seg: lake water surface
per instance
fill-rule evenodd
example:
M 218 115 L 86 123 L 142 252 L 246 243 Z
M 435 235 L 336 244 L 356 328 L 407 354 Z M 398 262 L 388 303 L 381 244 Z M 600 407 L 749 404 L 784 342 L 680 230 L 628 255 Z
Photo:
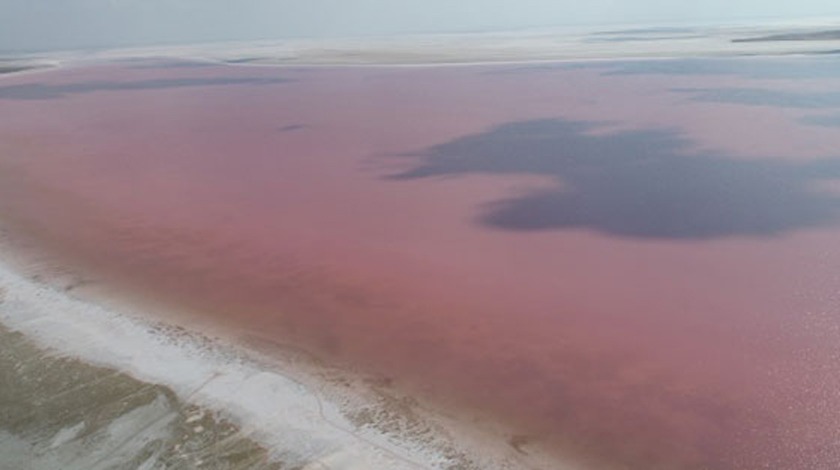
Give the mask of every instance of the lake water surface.
M 247 338 L 297 344 L 334 361 L 379 374 L 444 404 L 505 420 L 522 431 L 511 443 L 523 453 L 532 445 L 545 445 L 610 469 L 835 469 L 840 465 L 840 68 L 826 58 L 740 58 L 492 66 L 295 68 L 204 66 L 128 63 L 64 69 L 6 78 L 0 84 L 0 219 L 47 252 L 79 264 L 147 298 L 167 298 Z

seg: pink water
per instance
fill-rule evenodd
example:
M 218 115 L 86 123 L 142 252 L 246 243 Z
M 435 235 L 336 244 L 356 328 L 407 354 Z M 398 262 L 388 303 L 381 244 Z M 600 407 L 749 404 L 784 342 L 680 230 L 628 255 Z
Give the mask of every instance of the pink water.
M 51 252 L 72 257 L 146 293 L 174 298 L 235 330 L 271 340 L 298 342 L 330 359 L 388 376 L 446 402 L 494 415 L 519 427 L 528 439 L 612 468 L 651 469 L 832 469 L 840 467 L 840 201 L 840 131 L 806 122 L 809 116 L 829 113 L 840 78 L 782 78 L 742 73 L 613 73 L 621 67 L 521 67 L 361 68 L 150 67 L 121 64 L 7 77 L 0 84 L 0 217 Z M 811 67 L 808 61 L 779 61 L 774 68 Z

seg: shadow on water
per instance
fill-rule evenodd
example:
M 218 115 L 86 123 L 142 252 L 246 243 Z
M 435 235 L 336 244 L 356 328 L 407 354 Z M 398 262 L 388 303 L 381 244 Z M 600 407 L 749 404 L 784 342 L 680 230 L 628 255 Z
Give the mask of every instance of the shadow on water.
M 492 74 L 530 73 L 585 69 L 599 71 L 605 76 L 650 75 L 681 76 L 735 76 L 751 79 L 819 79 L 840 77 L 840 61 L 826 54 L 833 51 L 815 51 L 812 57 L 781 58 L 749 58 L 739 57 L 712 59 L 699 58 L 656 60 L 618 60 L 605 62 L 554 63 L 539 64 L 511 67 L 493 71 Z
M 675 88 L 670 91 L 691 94 L 694 101 L 703 102 L 734 104 L 753 106 L 764 106 L 778 108 L 813 109 L 833 109 L 840 108 L 840 92 L 832 91 L 811 92 L 778 90 L 755 88 L 733 88 Z
M 799 120 L 802 124 L 824 127 L 840 127 L 840 114 L 829 114 L 827 115 L 819 115 L 807 116 Z
M 640 238 L 698 239 L 731 236 L 771 236 L 802 228 L 831 225 L 838 221 L 840 196 L 815 190 L 813 184 L 825 179 L 840 178 L 840 159 L 826 159 L 802 163 L 779 160 L 740 160 L 697 151 L 690 141 L 674 130 L 660 129 L 595 134 L 599 124 L 550 119 L 509 123 L 475 135 L 465 136 L 403 157 L 416 158 L 416 165 L 408 170 L 387 177 L 393 181 L 445 176 L 477 174 L 549 176 L 558 184 L 555 188 L 535 190 L 486 205 L 477 220 L 484 225 L 503 230 L 530 231 L 586 228 L 610 235 Z
M 282 133 L 293 132 L 301 130 L 307 129 L 309 126 L 305 124 L 291 124 L 289 125 L 282 126 L 278 128 L 277 127 L 277 131 Z
M 591 64 L 605 70 L 605 75 L 642 75 L 653 74 L 657 75 L 720 76 L 732 75 L 753 79 L 815 79 L 840 77 L 840 63 L 832 58 L 824 56 L 781 58 L 750 58 L 738 57 L 714 59 L 679 59 L 652 61 L 628 61 L 611 64 Z
M 0 99 L 17 100 L 43 100 L 63 98 L 69 95 L 82 94 L 104 91 L 124 91 L 155 90 L 175 88 L 242 85 L 271 85 L 287 83 L 293 80 L 278 78 L 249 78 L 227 77 L 217 77 L 213 78 L 187 78 L 157 79 L 133 81 L 91 81 L 53 85 L 39 83 L 12 85 L 0 87 Z
M 794 91 L 753 88 L 675 88 L 670 90 L 674 92 L 691 94 L 691 100 L 698 102 L 733 104 L 748 106 L 757 106 L 818 111 L 830 111 L 830 114 L 818 114 L 803 117 L 799 119 L 799 124 L 822 127 L 840 127 L 840 116 L 837 112 L 840 108 L 840 92 L 834 91 Z
M 158 70 L 169 69 L 195 69 L 218 68 L 223 67 L 223 63 L 212 60 L 169 57 L 153 57 L 121 58 L 113 59 L 108 62 L 118 64 L 127 68 L 143 70 L 144 69 Z

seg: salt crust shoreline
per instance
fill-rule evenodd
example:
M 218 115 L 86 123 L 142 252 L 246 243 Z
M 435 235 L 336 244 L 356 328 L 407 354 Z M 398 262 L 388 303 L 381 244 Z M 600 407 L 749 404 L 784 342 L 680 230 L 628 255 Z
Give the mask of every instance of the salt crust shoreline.
M 580 467 L 560 463 L 536 452 L 524 457 L 495 436 L 491 437 L 443 415 L 426 409 L 416 411 L 408 422 L 394 410 L 381 410 L 373 414 L 382 422 L 353 423 L 351 417 L 354 410 L 364 409 L 373 410 L 384 405 L 364 386 L 364 380 L 352 378 L 349 373 L 310 363 L 292 353 L 282 365 L 257 353 L 175 327 L 169 327 L 132 314 L 112 310 L 27 278 L 0 263 L 0 323 L 12 330 L 24 334 L 38 345 L 57 354 L 71 357 L 96 365 L 118 369 L 142 381 L 167 386 L 186 402 L 211 409 L 232 420 L 274 456 L 305 461 L 305 469 L 509 469 L 532 468 L 572 469 Z M 324 380 L 327 377 L 343 377 L 337 381 Z

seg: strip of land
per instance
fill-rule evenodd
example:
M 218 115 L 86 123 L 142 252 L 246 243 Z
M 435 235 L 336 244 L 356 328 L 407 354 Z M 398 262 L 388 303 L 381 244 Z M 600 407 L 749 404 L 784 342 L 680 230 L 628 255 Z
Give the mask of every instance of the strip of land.
M 780 25 L 655 27 L 618 29 L 580 28 L 546 29 L 483 33 L 411 35 L 361 38 L 293 39 L 126 48 L 95 51 L 69 51 L 27 55 L 29 61 L 90 62 L 109 60 L 165 59 L 191 59 L 196 64 L 205 61 L 244 65 L 427 65 L 590 60 L 630 58 L 714 57 L 759 55 L 817 54 L 831 52 L 837 48 L 833 42 L 839 34 L 835 24 L 826 20 L 817 24 L 802 24 L 795 22 Z
M 826 31 L 819 31 L 797 32 L 777 34 L 757 37 L 738 39 L 734 39 L 733 42 L 738 43 L 763 42 L 803 41 L 840 41 L 840 30 L 828 30 Z
M 390 384 L 329 367 L 301 351 L 270 344 L 271 356 L 176 326 L 150 321 L 129 313 L 119 313 L 71 296 L 80 282 L 72 279 L 48 280 L 46 273 L 25 277 L 0 264 L 0 383 L 0 436 L 0 464 L 28 470 L 99 468 L 103 466 L 212 466 L 216 468 L 281 470 L 295 468 L 343 469 L 461 469 L 556 468 L 557 462 L 536 456 L 526 458 L 504 442 L 496 444 L 390 388 Z

